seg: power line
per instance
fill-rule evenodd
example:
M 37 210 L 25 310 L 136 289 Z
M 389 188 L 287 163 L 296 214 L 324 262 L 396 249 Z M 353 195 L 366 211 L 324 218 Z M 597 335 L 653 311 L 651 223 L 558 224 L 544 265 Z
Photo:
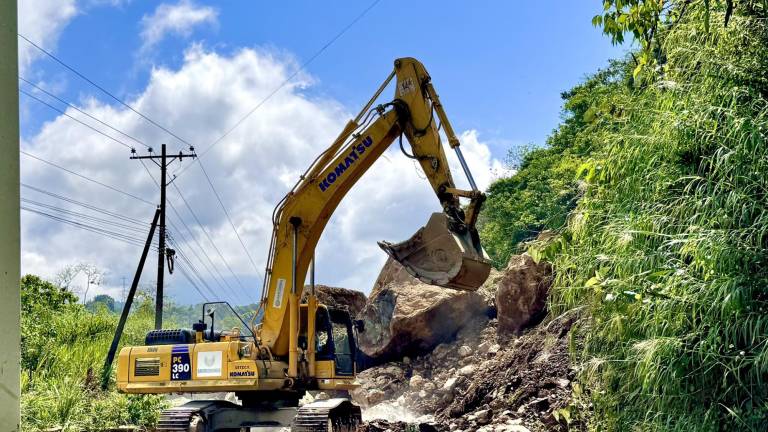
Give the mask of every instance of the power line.
M 191 146 L 191 144 L 168 129 L 158 123 L 149 117 L 145 115 L 110 92 L 81 73 L 73 67 L 69 65 L 51 53 L 29 39 L 25 36 L 19 33 L 18 36 L 49 57 L 70 71 L 119 103 L 141 117 L 142 118 L 170 135 L 186 145 Z
M 130 245 L 143 246 L 144 242 L 141 237 L 127 235 L 123 233 L 106 229 L 100 226 L 86 223 L 76 220 L 70 219 L 52 214 L 22 205 L 20 208 L 25 211 L 49 218 L 55 221 L 72 226 L 112 239 L 117 240 Z M 189 260 L 181 252 L 182 261 L 177 263 L 181 273 L 190 284 L 207 302 L 211 299 L 203 292 L 195 281 L 185 270 L 181 262 L 184 262 L 206 287 L 211 294 L 213 291 L 199 274 Z M 22 201 L 46 207 L 46 205 L 28 200 L 22 199 Z M 79 217 L 86 217 L 89 215 L 79 214 L 76 212 L 71 212 Z M 153 250 L 158 251 L 157 244 L 153 243 Z M 112 221 L 98 219 L 106 223 L 112 223 Z M 65 210 L 49 206 L 58 211 Z
M 181 261 L 177 261 L 177 268 L 194 289 L 197 291 L 206 302 L 210 302 L 210 299 L 205 295 L 197 284 L 189 274 L 185 270 L 183 265 Z
M 202 254 L 208 261 L 215 272 L 223 283 L 220 287 L 224 291 L 223 287 L 226 286 L 229 290 L 228 294 L 234 301 L 237 297 L 236 292 L 221 274 L 217 267 L 200 243 L 197 238 L 181 216 L 176 208 L 170 200 L 168 203 L 175 215 L 190 235 L 194 242 L 200 250 Z M 147 173 L 158 188 L 159 184 L 142 160 L 139 160 Z M 198 257 L 198 259 L 203 264 L 211 275 L 214 275 L 203 260 Z M 176 228 L 172 222 L 170 222 L 171 226 L 183 237 L 181 231 Z M 185 243 L 190 243 L 184 239 Z
M 203 151 L 199 154 L 200 158 L 237 128 L 266 102 L 272 97 L 315 60 L 328 48 L 342 36 L 382 0 L 375 0 L 359 14 L 346 26 L 317 51 L 275 89 L 259 102 L 248 112 L 218 138 L 214 141 Z
M 215 281 L 222 295 L 225 295 L 234 301 L 238 299 L 235 289 L 228 283 L 210 257 L 195 236 L 191 231 L 184 221 L 179 218 L 181 222 L 186 228 L 195 243 L 189 242 L 181 231 L 175 228 L 177 234 L 181 235 L 183 243 L 190 245 L 189 249 L 194 256 L 202 265 L 208 273 L 213 281 Z M 206 260 L 203 260 L 197 252 L 198 249 Z M 197 250 L 193 246 L 197 246 Z M 171 226 L 174 226 L 171 221 Z
M 176 183 L 172 183 L 178 194 L 184 203 L 188 210 L 202 230 L 217 253 L 219 257 L 225 265 L 236 281 L 244 293 L 247 299 L 251 299 L 250 298 L 247 293 L 248 291 L 244 286 L 231 267 L 215 243 L 205 227 L 201 222 L 181 192 Z
M 53 106 L 22 89 L 19 89 L 20 92 L 33 99 L 45 105 L 51 109 L 58 112 L 63 115 L 87 127 L 97 133 L 121 145 L 130 149 L 133 147 L 107 134 L 80 120 Z
M 133 218 L 86 203 L 58 194 L 33 186 L 23 182 L 22 181 L 21 186 L 39 193 L 61 200 L 98 212 L 127 222 L 131 222 L 142 226 L 146 225 L 146 223 L 137 219 Z
M 125 234 L 89 224 L 66 218 L 28 207 L 22 205 L 20 208 L 25 211 L 37 214 L 60 222 L 66 224 L 88 231 L 126 243 L 137 246 L 144 246 L 144 241 L 138 237 L 130 236 Z
M 114 127 L 102 120 L 77 107 L 73 104 L 51 93 L 35 84 L 20 76 L 19 79 L 41 92 L 51 97 L 73 109 L 81 113 L 103 125 L 111 129 L 147 148 L 151 147 L 137 138 L 125 132 Z
M 175 249 L 178 257 L 177 264 L 185 263 L 192 273 L 207 290 L 210 295 L 211 293 L 212 299 L 217 297 L 215 292 L 200 274 L 198 270 L 185 254 L 182 249 L 177 246 L 176 243 L 169 238 L 169 242 Z
M 175 243 L 176 241 L 173 234 L 174 232 L 178 234 L 185 245 L 189 245 L 189 250 L 200 263 L 213 281 L 217 284 L 220 294 L 218 295 L 214 295 L 214 298 L 226 296 L 231 298 L 233 301 L 237 298 L 233 293 L 235 292 L 223 277 L 211 259 L 202 247 L 195 236 L 190 231 L 190 235 L 194 241 L 194 243 L 189 241 L 181 230 L 177 228 L 173 222 L 170 219 L 169 222 L 174 231 L 170 233 L 170 239 Z M 192 246 L 196 246 L 207 260 L 211 267 L 199 255 L 196 248 Z M 189 232 L 189 227 L 180 219 L 181 222 Z
M 22 197 L 20 201 L 28 204 L 64 214 L 69 216 L 76 217 L 96 223 L 99 223 L 113 226 L 120 229 L 130 230 L 135 232 L 137 229 L 137 225 L 129 225 L 111 220 L 71 210 L 32 200 Z
M 220 196 L 216 190 L 201 161 L 200 163 L 200 167 L 217 200 L 227 219 L 238 240 L 247 256 L 257 275 L 263 280 L 263 276 L 258 269 L 252 257 L 244 243 L 235 226 L 231 218 L 229 213 L 223 203 Z
M 156 206 L 156 204 L 138 196 L 130 193 L 108 184 L 102 182 L 74 171 L 30 153 L 20 149 L 20 153 L 26 156 L 44 163 L 67 173 L 103 187 L 149 205 Z

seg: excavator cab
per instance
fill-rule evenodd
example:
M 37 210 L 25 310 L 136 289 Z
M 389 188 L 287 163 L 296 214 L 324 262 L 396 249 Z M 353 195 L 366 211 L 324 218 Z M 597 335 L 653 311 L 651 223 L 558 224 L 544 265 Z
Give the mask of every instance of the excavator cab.
M 316 360 L 333 360 L 336 376 L 351 376 L 355 374 L 356 350 L 356 343 L 351 318 L 348 312 L 340 309 L 319 307 L 316 313 Z
M 411 275 L 428 284 L 463 290 L 476 291 L 486 280 L 491 270 L 491 261 L 481 246 L 477 231 L 464 225 L 452 223 L 449 217 L 444 213 L 433 213 L 425 226 L 421 228 L 409 239 L 399 243 L 379 242 L 379 246 L 406 269 Z
M 353 377 L 355 373 L 355 365 L 357 361 L 357 338 L 352 318 L 347 310 L 329 307 L 324 305 L 318 305 L 315 314 L 315 336 L 314 341 L 315 361 L 323 362 L 321 368 L 328 371 L 333 368 L 333 376 Z M 301 308 L 300 321 L 301 325 L 298 340 L 299 347 L 303 350 L 307 349 L 308 342 L 306 321 L 307 317 L 307 305 L 303 304 Z

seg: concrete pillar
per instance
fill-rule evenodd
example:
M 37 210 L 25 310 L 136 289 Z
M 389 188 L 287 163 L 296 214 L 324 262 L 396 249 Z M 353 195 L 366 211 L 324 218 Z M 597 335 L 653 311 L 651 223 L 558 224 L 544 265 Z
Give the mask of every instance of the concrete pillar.
M 19 431 L 20 416 L 19 411 L 20 387 L 20 291 L 19 287 L 20 275 L 19 159 L 18 72 L 17 5 L 17 0 L 1 0 L 0 5 L 0 59 L 0 111 L 0 372 L 0 432 Z

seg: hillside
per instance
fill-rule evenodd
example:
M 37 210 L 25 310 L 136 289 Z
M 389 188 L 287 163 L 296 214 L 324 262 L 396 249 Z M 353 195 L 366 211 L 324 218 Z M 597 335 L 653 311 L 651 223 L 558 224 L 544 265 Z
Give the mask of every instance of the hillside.
M 625 30 L 635 34 L 641 48 L 565 94 L 565 120 L 551 136 L 546 148 L 531 151 L 522 158 L 517 175 L 492 184 L 483 229 L 484 239 L 498 264 L 517 248 L 552 261 L 556 275 L 549 306 L 555 314 L 578 308 L 584 315 L 572 353 L 585 391 L 581 398 L 593 408 L 584 414 L 592 430 L 763 430 L 768 418 L 767 399 L 768 353 L 765 302 L 768 214 L 766 207 L 768 148 L 768 33 L 764 1 L 729 2 L 659 2 L 626 2 L 605 2 L 606 13 L 593 21 L 617 40 Z M 521 243 L 548 228 L 558 234 L 548 241 L 525 245 Z

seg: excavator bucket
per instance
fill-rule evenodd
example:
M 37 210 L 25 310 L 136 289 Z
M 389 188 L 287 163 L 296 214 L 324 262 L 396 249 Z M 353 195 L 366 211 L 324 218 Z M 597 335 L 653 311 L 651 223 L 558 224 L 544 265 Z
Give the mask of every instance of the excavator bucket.
M 409 240 L 394 244 L 384 241 L 378 242 L 379 246 L 398 262 L 413 276 L 426 283 L 455 289 L 475 291 L 486 281 L 491 269 L 491 262 L 480 245 L 477 235 L 469 232 L 458 234 L 449 230 L 448 217 L 443 213 L 433 213 L 426 225 L 418 230 Z

